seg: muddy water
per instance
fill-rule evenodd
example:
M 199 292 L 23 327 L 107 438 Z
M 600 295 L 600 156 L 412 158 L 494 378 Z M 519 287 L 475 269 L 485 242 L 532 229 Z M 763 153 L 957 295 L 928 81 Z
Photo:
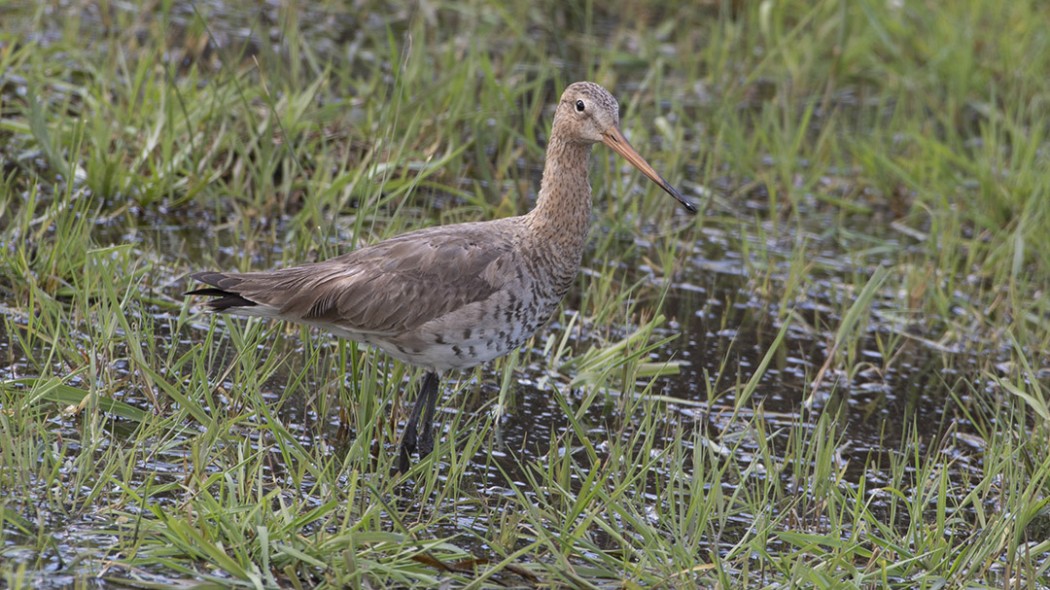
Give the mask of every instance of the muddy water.
M 914 344 L 901 359 L 887 365 L 872 344 L 860 354 L 870 366 L 847 381 L 843 375 L 827 375 L 815 408 L 803 408 L 814 377 L 824 362 L 838 317 L 827 311 L 836 284 L 829 282 L 827 297 L 816 296 L 811 319 L 819 315 L 825 331 L 790 330 L 748 405 L 761 413 L 771 433 L 780 427 L 811 422 L 823 411 L 833 411 L 841 428 L 840 453 L 848 478 L 874 486 L 885 481 L 878 458 L 899 451 L 908 423 L 924 424 L 922 445 L 936 444 L 944 433 L 968 434 L 966 422 L 954 414 L 950 375 L 957 370 L 942 356 Z M 689 429 L 694 422 L 714 441 L 740 427 L 732 421 L 737 376 L 747 380 L 760 364 L 780 329 L 776 306 L 757 297 L 734 252 L 722 250 L 718 263 L 699 258 L 693 267 L 684 267 L 661 310 L 674 321 L 666 330 L 680 336 L 653 355 L 658 359 L 676 358 L 687 362 L 679 375 L 660 378 L 657 393 L 695 403 L 677 407 L 670 403 L 667 414 Z M 549 388 L 531 385 L 545 381 L 547 368 L 535 363 L 518 369 L 512 403 L 496 427 L 494 448 L 485 448 L 472 458 L 466 474 L 479 494 L 498 505 L 501 496 L 516 488 L 531 496 L 523 465 L 542 464 L 564 449 L 550 449 L 551 433 L 563 432 L 569 425 Z M 338 453 L 340 424 L 337 411 L 320 417 L 305 403 L 288 402 L 279 387 L 288 380 L 279 374 L 264 397 L 286 399 L 279 417 L 304 444 L 334 443 Z M 131 239 L 149 251 L 200 252 L 202 260 L 211 244 L 192 243 L 195 233 L 159 218 L 135 230 L 98 231 L 99 240 L 122 244 Z M 483 371 L 480 382 L 464 388 L 466 395 L 443 397 L 439 421 L 449 424 L 457 412 L 489 412 L 501 376 L 490 369 Z M 83 523 L 55 524 L 71 554 L 107 544 Z M 466 530 L 475 530 L 481 538 L 492 525 L 484 513 L 472 514 L 469 506 L 439 534 L 460 535 Z M 156 463 L 144 466 L 143 476 L 177 480 L 184 468 L 184 457 L 156 457 Z M 4 377 L 24 376 L 29 372 L 13 339 L 0 335 L 0 352 L 8 361 Z M 609 421 L 606 404 L 591 405 L 584 419 L 593 425 L 588 434 L 594 442 L 611 435 L 601 430 Z M 71 422 L 54 423 L 72 441 L 80 435 Z M 335 354 L 330 336 L 316 332 L 310 337 Z M 195 340 L 192 333 L 179 335 L 169 346 L 188 346 Z M 176 277 L 153 277 L 158 285 L 181 285 Z M 766 444 L 785 449 L 789 441 L 773 439 Z M 565 302 L 570 309 L 579 303 L 578 291 Z M 285 467 L 276 463 L 270 466 L 278 480 Z M 721 381 L 711 381 L 725 366 L 730 368 Z M 741 445 L 744 451 L 757 450 L 757 442 Z M 486 551 L 466 541 L 464 548 Z M 748 525 L 740 522 L 741 535 Z

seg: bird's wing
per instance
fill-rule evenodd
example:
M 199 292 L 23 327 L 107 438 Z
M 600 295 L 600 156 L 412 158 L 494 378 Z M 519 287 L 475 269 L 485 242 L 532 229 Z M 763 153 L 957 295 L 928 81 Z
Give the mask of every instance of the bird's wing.
M 504 270 L 513 265 L 514 235 L 511 225 L 488 222 L 435 227 L 408 233 L 322 262 L 269 272 L 235 273 L 197 273 L 192 277 L 213 286 L 192 293 L 220 297 L 208 303 L 213 310 L 277 317 L 292 321 L 311 323 L 329 323 L 350 331 L 382 335 L 399 334 L 474 302 L 486 299 L 503 286 L 510 274 Z

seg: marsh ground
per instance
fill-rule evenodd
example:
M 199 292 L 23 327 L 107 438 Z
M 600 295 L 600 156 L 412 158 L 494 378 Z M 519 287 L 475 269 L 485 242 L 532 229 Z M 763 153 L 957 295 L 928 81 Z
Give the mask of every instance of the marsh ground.
M 1041 3 L 836 1 L 562 3 L 428 2 L 411 6 L 367 0 L 355 3 L 45 2 L 0 4 L 0 574 L 6 587 L 692 587 L 1047 588 L 1047 525 L 1050 241 L 1048 150 L 1050 15 Z M 204 316 L 182 296 L 191 270 L 267 268 L 326 257 L 415 227 L 524 213 L 536 195 L 551 107 L 565 84 L 581 79 L 597 80 L 619 96 L 625 133 L 651 163 L 705 209 L 695 220 L 599 146 L 591 171 L 597 199 L 586 267 L 557 317 L 521 352 L 448 382 L 441 403 L 442 438 L 434 455 L 405 476 L 388 475 L 415 374 L 379 354 L 292 326 Z

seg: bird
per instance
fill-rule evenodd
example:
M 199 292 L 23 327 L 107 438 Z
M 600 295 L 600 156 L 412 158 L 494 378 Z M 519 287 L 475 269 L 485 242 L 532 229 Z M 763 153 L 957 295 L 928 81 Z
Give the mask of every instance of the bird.
M 203 303 L 208 311 L 278 319 L 320 328 L 337 336 L 375 347 L 392 357 L 424 371 L 417 397 L 403 432 L 396 471 L 408 472 L 414 452 L 421 460 L 433 451 L 433 425 L 440 375 L 448 371 L 468 369 L 507 354 L 523 345 L 553 314 L 579 270 L 589 231 L 592 201 L 587 162 L 593 145 L 600 143 L 611 148 L 694 215 L 698 209 L 639 155 L 620 131 L 618 102 L 604 87 L 592 82 L 576 82 L 566 87 L 556 107 L 546 149 L 544 171 L 534 207 L 525 215 L 423 228 L 368 245 L 327 260 L 269 271 L 240 273 L 207 271 L 190 274 L 191 278 L 207 285 L 184 294 L 211 297 Z

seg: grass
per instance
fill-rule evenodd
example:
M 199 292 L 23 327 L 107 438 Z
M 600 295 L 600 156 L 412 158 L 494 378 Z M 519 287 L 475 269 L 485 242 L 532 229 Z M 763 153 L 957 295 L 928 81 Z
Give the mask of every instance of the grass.
M 381 3 L 290 5 L 87 2 L 81 19 L 63 19 L 55 2 L 0 6 L 0 433 L 0 576 L 5 587 L 658 587 L 1039 588 L 1049 586 L 1046 495 L 1050 473 L 1046 363 L 1050 342 L 1047 141 L 1050 54 L 1044 7 L 1035 2 L 662 2 L 505 5 L 482 0 L 411 7 Z M 599 146 L 590 177 L 597 193 L 591 247 L 575 289 L 549 327 L 519 352 L 446 382 L 436 454 L 402 477 L 388 474 L 417 373 L 372 351 L 297 327 L 201 315 L 182 296 L 191 270 L 267 268 L 323 258 L 416 227 L 523 213 L 535 199 L 552 102 L 576 79 L 598 80 L 620 97 L 624 130 L 642 154 L 706 210 L 696 221 Z

